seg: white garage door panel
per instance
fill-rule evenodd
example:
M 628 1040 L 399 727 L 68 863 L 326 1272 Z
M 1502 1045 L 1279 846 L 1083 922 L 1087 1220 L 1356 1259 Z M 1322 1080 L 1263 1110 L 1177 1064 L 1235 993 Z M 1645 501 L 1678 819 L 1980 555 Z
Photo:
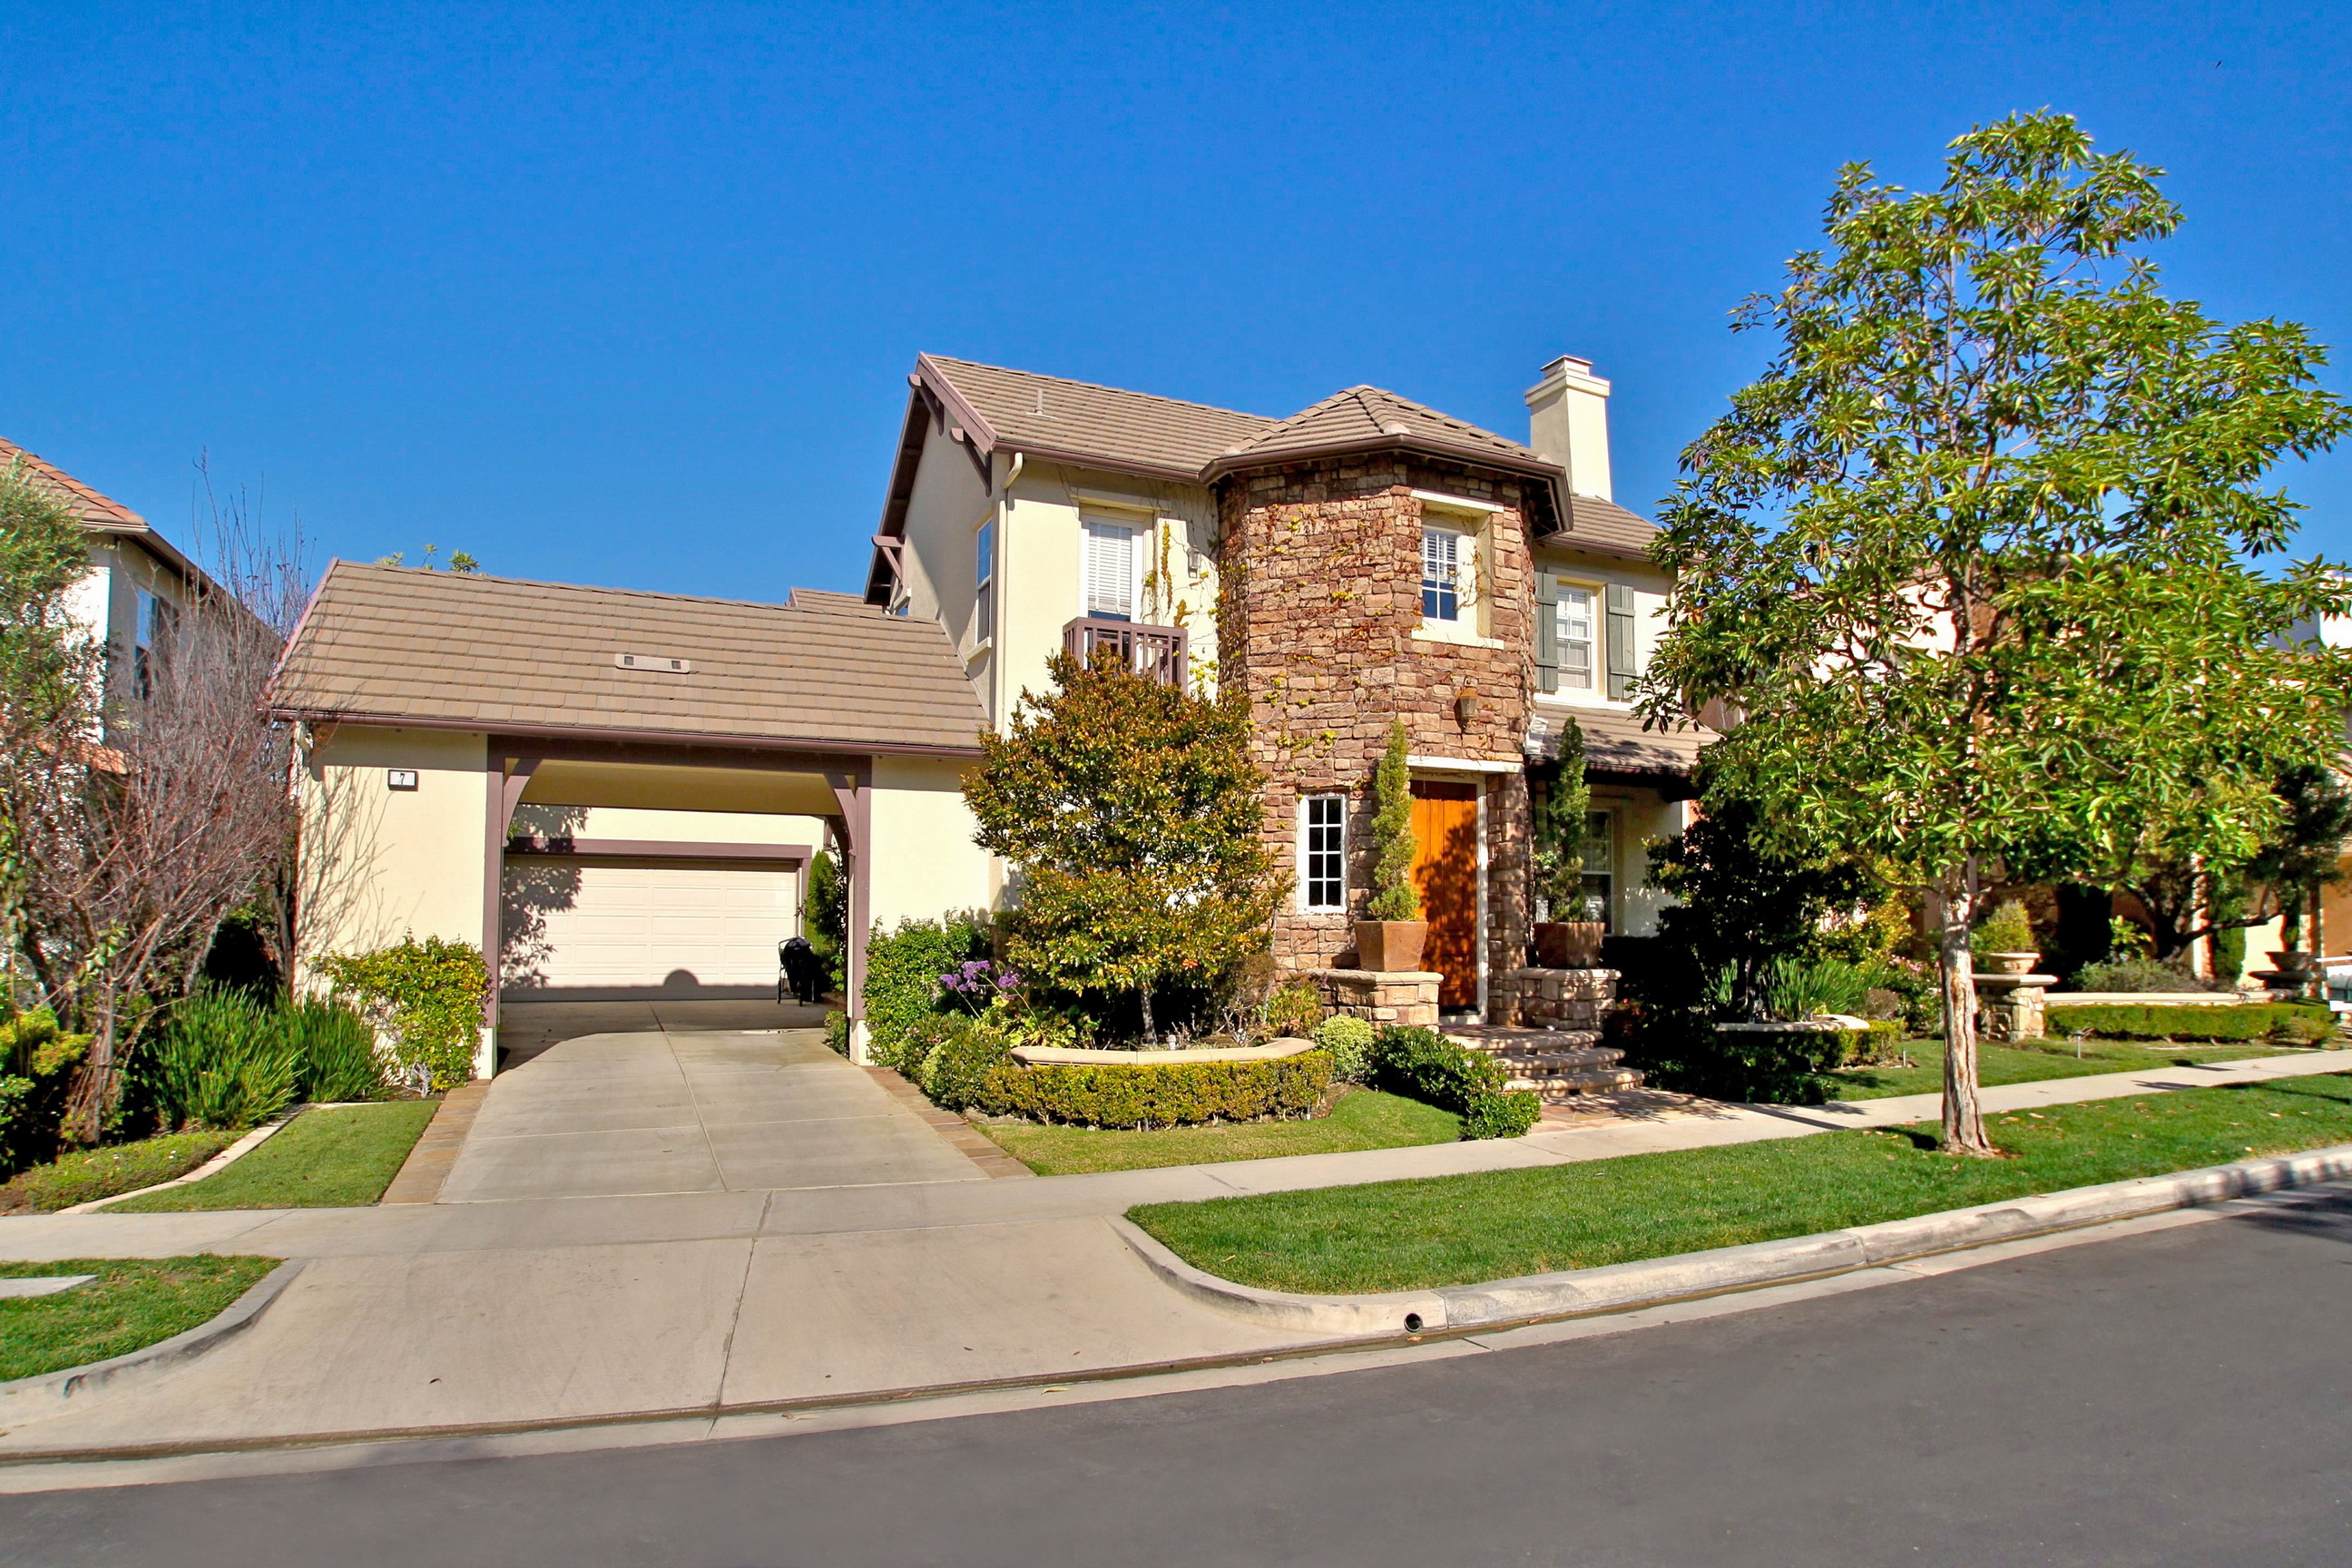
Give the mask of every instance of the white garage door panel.
M 797 931 L 797 877 L 785 869 L 670 866 L 590 861 L 536 861 L 527 885 L 516 868 L 508 868 L 505 924 L 530 955 L 528 985 L 547 988 L 659 986 L 681 970 L 703 985 L 773 985 L 777 973 L 777 944 Z M 535 939 L 522 935 L 534 923 Z

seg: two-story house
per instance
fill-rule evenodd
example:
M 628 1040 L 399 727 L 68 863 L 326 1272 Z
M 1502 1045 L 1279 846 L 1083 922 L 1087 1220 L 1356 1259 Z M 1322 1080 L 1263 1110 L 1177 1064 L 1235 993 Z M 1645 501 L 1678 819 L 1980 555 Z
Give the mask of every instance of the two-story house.
M 1528 940 L 1529 794 L 1546 786 L 1570 720 L 1580 728 L 1593 801 L 1585 878 L 1590 914 L 1628 935 L 1653 929 L 1656 895 L 1646 886 L 1644 840 L 1680 829 L 1700 734 L 1643 732 L 1629 691 L 1661 627 L 1668 582 L 1645 553 L 1654 529 L 1611 500 L 1606 382 L 1572 356 L 1552 361 L 1527 394 L 1530 437 L 1522 444 L 1374 386 L 1353 386 L 1282 419 L 962 361 L 919 356 L 867 584 L 867 603 L 941 624 L 991 723 L 1003 725 L 1022 691 L 1045 689 L 1050 655 L 1112 645 L 1158 678 L 1247 693 L 1267 785 L 1265 834 L 1296 871 L 1296 891 L 1274 934 L 1278 965 L 1291 973 L 1347 965 L 1370 883 L 1368 778 L 1395 720 L 1409 727 L 1429 968 L 1444 974 L 1440 1004 L 1450 1014 L 1508 1021 Z

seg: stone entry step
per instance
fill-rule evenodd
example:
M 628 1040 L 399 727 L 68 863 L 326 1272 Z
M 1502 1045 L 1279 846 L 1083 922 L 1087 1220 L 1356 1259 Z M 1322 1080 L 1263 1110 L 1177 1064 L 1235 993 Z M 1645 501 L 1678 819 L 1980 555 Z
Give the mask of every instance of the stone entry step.
M 1514 1076 L 1507 1081 L 1507 1089 L 1534 1090 L 1546 1103 L 1565 1100 L 1582 1094 L 1635 1089 L 1641 1086 L 1644 1076 L 1638 1069 L 1612 1067 L 1589 1068 L 1536 1078 L 1517 1076 L 1520 1069 L 1513 1066 Z
M 1446 1032 L 1447 1039 L 1496 1058 L 1509 1073 L 1508 1089 L 1534 1090 L 1548 1103 L 1582 1094 L 1639 1088 L 1644 1078 L 1639 1070 L 1622 1067 L 1622 1050 L 1599 1046 L 1599 1031 L 1518 1029 L 1485 1027 Z

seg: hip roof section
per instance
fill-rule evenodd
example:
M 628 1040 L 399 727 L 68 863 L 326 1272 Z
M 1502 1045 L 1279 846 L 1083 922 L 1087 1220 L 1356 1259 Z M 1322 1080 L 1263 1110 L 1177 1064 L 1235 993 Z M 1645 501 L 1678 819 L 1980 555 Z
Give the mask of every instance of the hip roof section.
M 564 730 L 852 752 L 865 749 L 958 755 L 973 752 L 986 716 L 940 625 L 895 616 L 839 594 L 798 594 L 786 606 L 338 562 L 330 568 L 285 655 L 272 686 L 273 707 L 294 717 L 466 729 Z M 622 668 L 622 655 L 636 656 L 640 668 Z

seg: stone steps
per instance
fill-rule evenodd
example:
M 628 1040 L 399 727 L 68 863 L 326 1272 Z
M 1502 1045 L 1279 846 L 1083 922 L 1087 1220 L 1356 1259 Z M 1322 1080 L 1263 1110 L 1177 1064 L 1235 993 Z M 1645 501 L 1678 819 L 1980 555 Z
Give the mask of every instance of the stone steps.
M 1613 1067 L 1622 1059 L 1623 1052 L 1616 1048 L 1591 1047 L 1554 1051 L 1509 1051 L 1494 1053 L 1510 1070 L 1531 1077 L 1550 1076 L 1589 1068 Z
M 1583 1068 L 1540 1077 L 1517 1076 L 1517 1068 L 1506 1086 L 1509 1089 L 1533 1090 L 1547 1103 L 1566 1100 L 1580 1094 L 1635 1089 L 1641 1086 L 1644 1076 L 1637 1069 L 1617 1067 Z

